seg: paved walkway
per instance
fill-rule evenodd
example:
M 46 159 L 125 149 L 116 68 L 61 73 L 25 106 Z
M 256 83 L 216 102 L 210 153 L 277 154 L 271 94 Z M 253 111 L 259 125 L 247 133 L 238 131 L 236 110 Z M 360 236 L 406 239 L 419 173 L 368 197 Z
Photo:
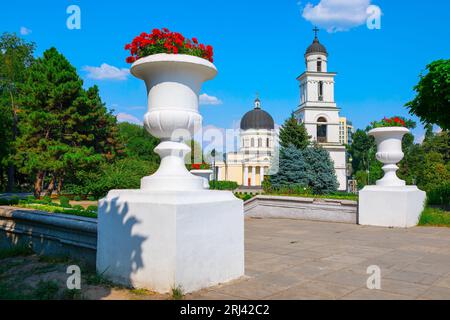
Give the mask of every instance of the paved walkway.
M 251 219 L 246 221 L 246 277 L 237 281 L 188 295 L 186 299 L 450 299 L 450 228 L 426 228 L 420 227 L 406 230 L 368 227 L 354 225 L 293 220 Z M 372 265 L 381 267 L 381 290 L 368 290 L 366 284 L 368 277 L 367 268 Z

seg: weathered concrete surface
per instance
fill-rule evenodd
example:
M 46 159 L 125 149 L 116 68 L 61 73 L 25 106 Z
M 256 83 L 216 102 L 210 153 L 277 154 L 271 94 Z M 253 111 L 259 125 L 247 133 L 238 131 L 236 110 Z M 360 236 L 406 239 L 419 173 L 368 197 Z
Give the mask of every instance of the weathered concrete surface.
M 450 299 L 450 228 L 419 227 L 408 229 L 392 229 L 344 224 L 282 219 L 246 219 L 246 279 L 204 290 L 188 296 L 187 299 Z M 367 268 L 375 264 L 381 268 L 381 290 L 368 290 L 366 284 L 368 277 Z
M 24 245 L 31 245 L 34 251 L 39 254 L 52 255 L 65 255 L 83 260 L 90 264 L 95 265 L 96 248 L 97 238 L 97 219 L 58 214 L 53 214 L 35 210 L 21 209 L 9 207 L 0 207 L 0 247 L 8 247 L 19 244 Z
M 331 222 L 349 223 L 354 224 L 358 223 L 357 211 L 358 211 L 357 201 L 320 199 L 295 197 L 259 195 L 245 202 L 244 207 L 244 212 L 247 217 L 262 218 L 281 218 Z

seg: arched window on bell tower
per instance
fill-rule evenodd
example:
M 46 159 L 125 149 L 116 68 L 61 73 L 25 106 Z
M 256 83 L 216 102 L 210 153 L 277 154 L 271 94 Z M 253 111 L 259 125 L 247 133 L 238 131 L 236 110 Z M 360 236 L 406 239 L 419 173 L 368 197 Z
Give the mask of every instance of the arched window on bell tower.
M 318 99 L 319 101 L 323 101 L 323 81 L 319 81 L 318 86 Z
M 322 72 L 322 59 L 319 57 L 317 61 L 317 72 Z
M 320 143 L 326 143 L 327 141 L 327 121 L 324 117 L 320 117 L 317 121 L 318 122 L 317 127 L 317 141 Z

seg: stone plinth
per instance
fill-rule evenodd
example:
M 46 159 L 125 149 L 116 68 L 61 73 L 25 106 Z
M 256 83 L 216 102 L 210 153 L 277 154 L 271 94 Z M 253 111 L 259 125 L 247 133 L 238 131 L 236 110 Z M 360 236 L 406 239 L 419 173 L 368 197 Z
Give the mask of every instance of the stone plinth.
M 394 227 L 405 228 L 417 226 L 421 214 L 424 208 L 426 196 L 425 192 L 420 190 L 415 186 L 392 187 L 380 186 L 368 186 L 359 192 L 359 224 L 364 225 L 387 227 Z
M 172 288 L 179 287 L 186 293 L 235 279 L 244 275 L 244 227 L 243 202 L 235 197 L 231 192 L 202 190 L 196 191 L 156 191 L 134 190 L 116 190 L 110 192 L 106 198 L 99 201 L 97 270 L 115 282 L 139 288 L 146 288 L 162 293 L 169 292 Z

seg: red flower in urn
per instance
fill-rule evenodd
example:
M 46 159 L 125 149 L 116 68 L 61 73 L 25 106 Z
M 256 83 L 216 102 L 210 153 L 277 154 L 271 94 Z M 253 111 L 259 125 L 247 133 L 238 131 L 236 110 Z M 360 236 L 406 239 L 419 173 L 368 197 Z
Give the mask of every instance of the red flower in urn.
M 173 54 L 185 54 L 199 57 L 213 62 L 213 47 L 209 45 L 200 44 L 197 38 L 188 39 L 179 33 L 173 32 L 166 28 L 160 29 L 153 29 L 151 34 L 143 33 L 133 39 L 133 41 L 125 46 L 125 50 L 130 51 L 131 55 L 126 60 L 127 63 L 133 63 L 137 60 L 146 56 L 162 53 Z
M 372 122 L 370 128 L 393 127 L 405 127 L 411 129 L 415 128 L 416 124 L 414 121 L 405 119 L 405 118 L 397 116 L 389 118 L 384 117 L 381 121 L 378 121 Z

